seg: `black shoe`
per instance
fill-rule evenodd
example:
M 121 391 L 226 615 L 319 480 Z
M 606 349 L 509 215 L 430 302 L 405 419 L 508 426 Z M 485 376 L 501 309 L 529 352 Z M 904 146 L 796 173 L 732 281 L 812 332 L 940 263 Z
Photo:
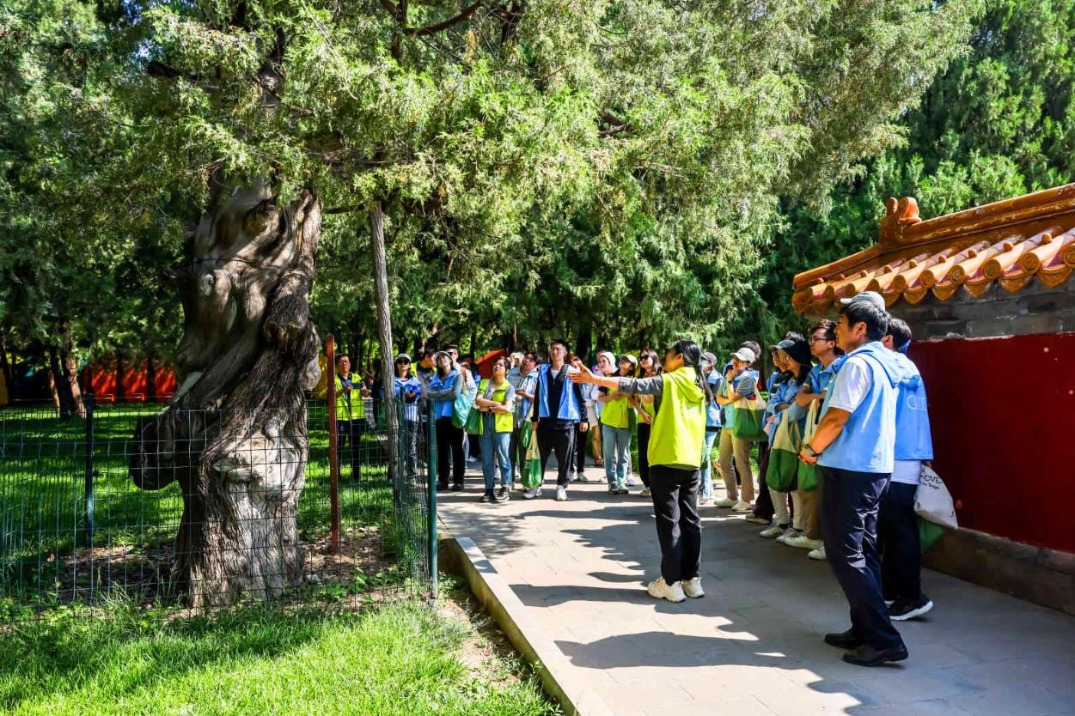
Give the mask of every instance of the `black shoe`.
M 449 485 L 446 483 L 442 483 L 438 482 L 436 486 L 436 490 L 439 492 L 445 491 L 449 489 Z
M 879 666 L 886 663 L 902 661 L 908 658 L 908 652 L 905 645 L 901 643 L 897 646 L 879 650 L 867 645 L 863 645 L 843 655 L 843 660 L 851 664 L 870 667 Z
M 510 492 L 509 488 L 505 486 L 501 486 L 494 499 L 498 503 L 502 503 L 510 501 Z
M 926 595 L 922 594 L 916 599 L 899 598 L 889 608 L 889 614 L 891 619 L 895 621 L 904 621 L 918 617 L 930 611 L 934 607 L 933 603 Z
M 490 504 L 494 502 L 494 496 L 491 492 L 487 492 L 483 494 L 480 500 L 481 503 L 486 504 Z
M 864 645 L 864 639 L 850 629 L 841 633 L 830 633 L 825 635 L 824 642 L 828 645 L 843 649 L 855 649 Z
M 464 486 L 460 483 L 456 483 L 451 486 L 450 490 L 453 492 L 460 492 L 464 491 Z

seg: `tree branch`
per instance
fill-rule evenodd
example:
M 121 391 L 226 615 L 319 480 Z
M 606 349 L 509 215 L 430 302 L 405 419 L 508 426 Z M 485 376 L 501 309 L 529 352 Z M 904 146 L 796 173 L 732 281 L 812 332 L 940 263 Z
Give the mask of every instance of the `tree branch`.
M 482 6 L 484 0 L 478 0 L 454 17 L 439 23 L 418 28 L 403 28 L 404 34 L 415 36 L 431 35 L 440 32 L 468 19 L 472 15 Z M 382 4 L 388 0 L 381 0 Z

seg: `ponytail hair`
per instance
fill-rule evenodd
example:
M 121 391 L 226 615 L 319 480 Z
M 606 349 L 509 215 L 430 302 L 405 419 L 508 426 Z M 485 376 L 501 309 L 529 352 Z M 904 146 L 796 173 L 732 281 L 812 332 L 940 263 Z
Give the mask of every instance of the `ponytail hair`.
M 684 365 L 695 369 L 695 383 L 702 390 L 705 397 L 706 404 L 713 401 L 713 395 L 709 384 L 700 367 L 701 359 L 701 350 L 698 344 L 688 339 L 680 339 L 673 344 L 672 349 L 675 353 L 683 357 Z

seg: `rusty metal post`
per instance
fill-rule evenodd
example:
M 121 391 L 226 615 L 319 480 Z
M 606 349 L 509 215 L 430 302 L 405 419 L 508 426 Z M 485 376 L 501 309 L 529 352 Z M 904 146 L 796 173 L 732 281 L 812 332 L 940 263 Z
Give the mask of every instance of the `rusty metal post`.
M 340 547 L 339 477 L 338 431 L 337 426 L 335 380 L 335 368 L 334 337 L 331 333 L 326 336 L 326 346 L 327 368 L 330 374 L 327 380 L 327 409 L 329 428 L 330 494 L 330 518 L 331 522 L 330 545 L 330 553 L 339 555 Z

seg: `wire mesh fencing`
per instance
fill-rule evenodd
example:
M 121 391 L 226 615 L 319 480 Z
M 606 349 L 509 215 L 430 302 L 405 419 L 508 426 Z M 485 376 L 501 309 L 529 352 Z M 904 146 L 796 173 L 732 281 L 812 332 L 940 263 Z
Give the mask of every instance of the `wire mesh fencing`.
M 94 404 L 89 400 L 86 417 L 59 418 L 51 405 L 16 405 L 0 410 L 0 619 L 72 602 L 87 605 L 117 598 L 149 607 L 176 605 L 210 607 L 249 601 L 284 602 L 315 599 L 344 604 L 430 592 L 435 589 L 435 496 L 430 487 L 428 424 L 423 415 L 398 410 L 396 439 L 390 439 L 388 421 L 369 407 L 366 418 L 331 425 L 326 402 L 310 400 L 291 419 L 258 426 L 245 411 L 176 411 L 148 404 Z

